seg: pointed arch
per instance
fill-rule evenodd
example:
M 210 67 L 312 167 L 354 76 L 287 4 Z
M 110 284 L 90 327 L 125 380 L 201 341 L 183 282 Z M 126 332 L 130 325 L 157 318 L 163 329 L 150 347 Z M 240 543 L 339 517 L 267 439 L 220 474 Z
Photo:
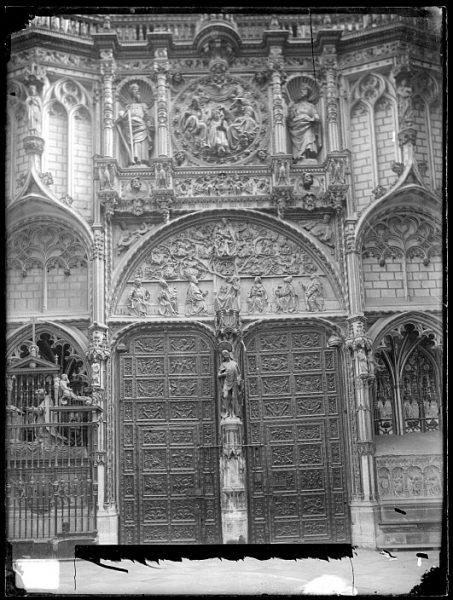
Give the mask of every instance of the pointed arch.
M 275 238 L 288 239 L 288 244 L 298 248 L 312 264 L 311 269 L 320 271 L 326 278 L 328 285 L 332 287 L 334 297 L 340 308 L 344 310 L 346 295 L 339 271 L 319 243 L 314 242 L 312 236 L 290 224 L 282 222 L 273 216 L 265 215 L 256 211 L 244 209 L 227 210 L 221 209 L 211 209 L 181 217 L 144 236 L 122 259 L 118 265 L 113 276 L 112 287 L 112 292 L 109 302 L 111 313 L 115 310 L 123 295 L 127 284 L 133 277 L 140 265 L 155 248 L 169 245 L 173 239 L 183 234 L 185 230 L 193 229 L 206 230 L 203 235 L 212 235 L 211 229 L 215 226 L 220 227 L 221 221 L 231 221 L 236 229 L 251 227 L 260 228 Z M 225 276 L 217 273 L 217 277 L 224 278 Z M 177 279 L 173 275 L 167 279 Z

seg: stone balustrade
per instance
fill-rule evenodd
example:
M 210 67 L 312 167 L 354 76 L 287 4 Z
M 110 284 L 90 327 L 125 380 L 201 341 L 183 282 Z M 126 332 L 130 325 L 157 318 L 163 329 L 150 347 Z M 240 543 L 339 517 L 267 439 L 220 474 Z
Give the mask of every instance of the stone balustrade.
M 276 27 L 270 25 L 270 15 L 188 14 L 169 15 L 162 14 L 106 15 L 80 16 L 76 15 L 66 16 L 36 16 L 29 24 L 27 29 L 42 30 L 88 39 L 94 34 L 108 31 L 115 32 L 122 43 L 146 40 L 148 33 L 166 32 L 171 33 L 175 41 L 191 41 L 197 33 L 211 21 L 213 24 L 223 21 L 236 29 L 244 41 L 261 39 L 264 31 Z M 327 14 L 277 15 L 279 27 L 289 32 L 290 39 L 307 40 L 312 36 L 316 37 L 318 30 L 341 30 L 346 35 L 399 23 L 425 29 L 431 24 L 431 20 L 424 17 L 411 17 L 392 13 L 370 14 L 350 14 L 346 13 L 340 14 Z

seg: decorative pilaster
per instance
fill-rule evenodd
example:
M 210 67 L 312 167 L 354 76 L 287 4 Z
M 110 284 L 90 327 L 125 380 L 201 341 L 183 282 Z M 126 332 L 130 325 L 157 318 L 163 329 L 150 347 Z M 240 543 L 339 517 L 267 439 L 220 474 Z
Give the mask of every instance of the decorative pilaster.
M 113 102 L 113 79 L 116 67 L 112 48 L 100 51 L 101 60 L 100 69 L 102 77 L 103 89 L 103 124 L 104 128 L 103 149 L 104 156 L 113 157 L 113 133 L 114 125 Z
M 339 138 L 338 111 L 338 100 L 337 83 L 338 66 L 336 48 L 334 44 L 328 44 L 323 47 L 321 58 L 321 62 L 325 79 L 327 118 L 328 130 L 329 148 L 330 152 L 340 151 Z
M 157 120 L 158 124 L 157 139 L 157 157 L 167 157 L 169 152 L 168 145 L 169 134 L 168 115 L 168 83 L 169 65 L 166 47 L 160 47 L 155 49 L 154 70 L 155 78 L 157 82 Z
M 374 511 L 376 504 L 375 471 L 373 432 L 373 414 L 371 390 L 371 384 L 374 379 L 374 361 L 372 353 L 372 343 L 365 331 L 366 323 L 365 317 L 357 316 L 349 319 L 349 336 L 345 342 L 345 346 L 349 350 L 354 384 L 355 408 L 355 414 L 357 429 L 357 438 L 353 446 L 353 452 L 357 453 L 360 467 L 361 496 L 353 501 L 354 509 L 361 515 L 357 519 L 358 527 L 362 530 L 360 534 L 356 534 L 355 543 L 363 543 L 362 535 L 365 539 L 367 545 L 375 545 Z
M 273 119 L 274 150 L 275 154 L 285 154 L 287 150 L 284 112 L 282 91 L 282 87 L 285 77 L 283 69 L 284 63 L 281 46 L 271 46 L 268 61 L 268 65 L 271 72 Z

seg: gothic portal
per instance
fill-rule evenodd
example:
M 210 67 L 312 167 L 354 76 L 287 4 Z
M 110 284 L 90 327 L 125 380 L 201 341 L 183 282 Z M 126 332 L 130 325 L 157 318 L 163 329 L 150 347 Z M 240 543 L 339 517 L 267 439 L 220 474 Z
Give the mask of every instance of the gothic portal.
M 7 384 L 6 388 L 7 534 L 18 556 L 69 556 L 74 544 L 351 543 L 360 546 L 396 548 L 439 545 L 442 525 L 444 411 L 442 364 L 443 107 L 442 28 L 436 12 L 328 13 L 311 8 L 310 13 L 166 13 L 136 10 L 135 14 L 40 14 L 12 35 L 7 83 L 6 188 L 7 212 Z

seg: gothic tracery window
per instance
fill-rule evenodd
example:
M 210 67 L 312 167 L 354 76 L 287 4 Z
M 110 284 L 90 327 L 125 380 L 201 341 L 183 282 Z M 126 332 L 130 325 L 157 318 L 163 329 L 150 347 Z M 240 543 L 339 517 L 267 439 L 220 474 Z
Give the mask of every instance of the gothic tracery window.
M 435 365 L 436 359 L 432 349 L 432 342 L 426 337 L 420 337 L 413 325 L 407 325 L 403 335 L 388 335 L 377 353 L 380 367 L 376 373 L 374 400 L 375 435 L 418 433 L 440 430 L 440 388 L 438 372 Z

